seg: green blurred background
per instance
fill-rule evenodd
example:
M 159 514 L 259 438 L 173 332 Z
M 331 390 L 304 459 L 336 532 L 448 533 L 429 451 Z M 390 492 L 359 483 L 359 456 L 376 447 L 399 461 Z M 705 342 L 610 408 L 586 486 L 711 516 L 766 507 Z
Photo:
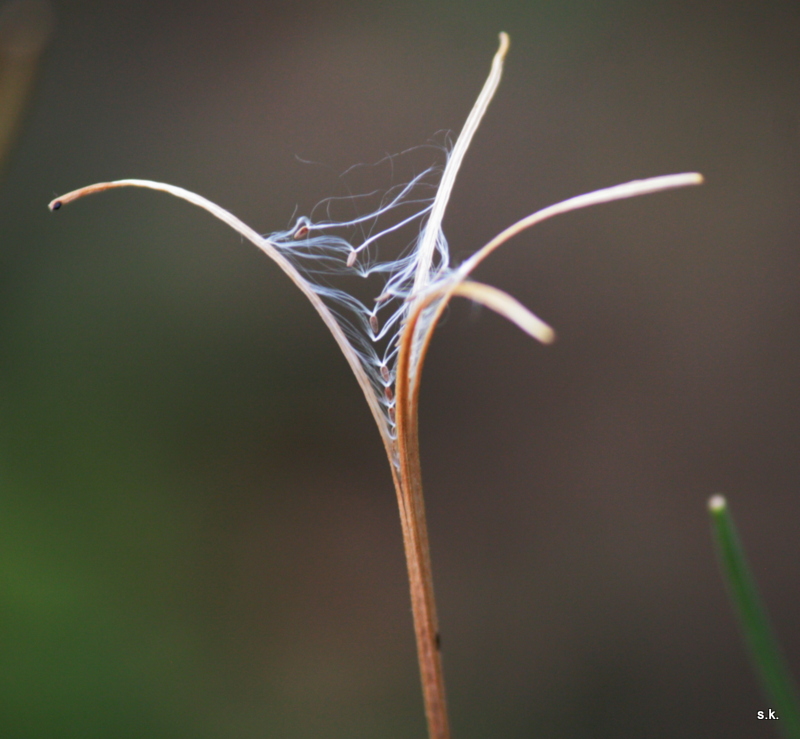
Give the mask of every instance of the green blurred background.
M 2 739 L 200 739 L 422 737 L 425 732 L 400 533 L 390 476 L 374 424 L 338 349 L 304 298 L 256 249 L 188 204 L 143 191 L 115 191 L 50 214 L 45 206 L 53 196 L 96 181 L 132 177 L 167 181 L 210 197 L 262 232 L 277 230 L 330 194 L 341 194 L 340 172 L 460 128 L 485 78 L 501 29 L 513 40 L 504 79 L 462 170 L 444 226 L 457 262 L 516 219 L 559 199 L 636 178 L 692 170 L 704 172 L 707 185 L 573 213 L 518 237 L 483 266 L 477 277 L 512 293 L 557 328 L 560 341 L 544 349 L 493 314 L 456 303 L 433 343 L 422 391 L 422 453 L 452 722 L 455 738 L 775 737 L 775 728 L 755 715 L 766 708 L 744 654 L 714 557 L 704 503 L 716 491 L 728 496 L 791 665 L 800 673 L 800 206 L 800 5 L 787 2 L 412 2 L 218 2 L 65 0 L 55 3 L 56 27 L 0 191 L 0 731 Z

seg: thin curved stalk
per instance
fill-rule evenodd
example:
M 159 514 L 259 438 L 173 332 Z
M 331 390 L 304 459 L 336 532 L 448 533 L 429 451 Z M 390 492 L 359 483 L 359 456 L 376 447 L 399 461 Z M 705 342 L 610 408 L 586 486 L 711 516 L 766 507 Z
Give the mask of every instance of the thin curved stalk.
M 440 637 L 433 585 L 429 543 L 422 485 L 418 430 L 418 405 L 416 396 L 410 396 L 411 384 L 410 369 L 411 349 L 418 319 L 425 305 L 420 302 L 409 317 L 402 333 L 397 369 L 396 394 L 397 444 L 400 463 L 398 496 L 402 498 L 401 509 L 406 512 L 404 527 L 408 533 L 404 534 L 411 592 L 415 632 L 429 735 L 431 739 L 448 739 L 450 735 L 440 645 Z
M 63 206 L 80 198 L 112 189 L 127 187 L 143 188 L 167 193 L 202 208 L 229 226 L 260 249 L 281 268 L 312 304 L 335 339 L 352 370 L 363 392 L 380 432 L 390 459 L 392 455 L 393 443 L 388 430 L 384 414 L 377 401 L 369 379 L 358 357 L 338 322 L 321 298 L 312 290 L 307 282 L 271 242 L 224 208 L 193 192 L 180 187 L 154 181 L 138 179 L 126 179 L 96 184 L 72 191 L 51 201 L 48 206 L 51 211 L 59 210 Z
M 699 173 L 692 172 L 654 177 L 642 180 L 637 180 L 591 192 L 565 200 L 536 212 L 508 227 L 465 261 L 458 269 L 458 273 L 465 277 L 493 251 L 519 233 L 554 216 L 599 204 L 687 186 L 703 184 L 705 178 Z
M 771 701 L 770 708 L 777 714 L 779 732 L 787 739 L 800 739 L 800 705 L 797 689 L 772 628 L 755 580 L 752 574 L 733 519 L 726 500 L 722 495 L 715 495 L 709 501 L 709 508 L 718 557 L 734 610 L 737 615 L 748 650 L 766 696 Z
M 464 262 L 447 279 L 432 290 L 417 296 L 414 301 L 419 307 L 415 324 L 421 315 L 423 309 L 435 304 L 436 308 L 425 334 L 421 339 L 410 395 L 418 399 L 421 369 L 431 341 L 434 330 L 452 297 L 461 292 L 459 286 L 464 284 L 469 276 L 485 258 L 498 248 L 523 231 L 554 216 L 595 205 L 682 187 L 704 184 L 704 177 L 698 173 L 682 173 L 633 181 L 574 197 L 547 207 L 532 214 L 511 225 L 496 236 Z M 473 295 L 463 295 L 476 300 L 478 294 L 473 291 Z
M 418 248 L 419 254 L 413 288 L 413 292 L 418 293 L 425 287 L 430 279 L 431 266 L 437 240 L 441 235 L 442 221 L 463 159 L 496 91 L 501 79 L 504 60 L 510 45 L 509 35 L 503 32 L 499 34 L 500 45 L 493 59 L 489 75 L 459 135 L 449 158 Z

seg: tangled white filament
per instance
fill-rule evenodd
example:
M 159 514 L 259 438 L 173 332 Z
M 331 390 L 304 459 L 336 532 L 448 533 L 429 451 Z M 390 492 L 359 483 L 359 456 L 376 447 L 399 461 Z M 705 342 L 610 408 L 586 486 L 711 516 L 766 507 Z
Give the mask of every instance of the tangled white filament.
M 430 186 L 430 177 L 439 173 L 436 168 L 428 168 L 405 185 L 388 191 L 374 213 L 344 222 L 323 221 L 316 223 L 305 217 L 299 219 L 292 230 L 270 234 L 269 239 L 299 271 L 309 279 L 309 287 L 327 302 L 334 312 L 375 389 L 378 401 L 384 408 L 392 435 L 394 431 L 394 399 L 392 390 L 399 335 L 411 306 L 411 299 L 446 281 L 450 265 L 449 248 L 442 229 L 442 221 L 463 158 L 499 84 L 509 41 L 507 34 L 503 33 L 486 82 L 452 150 L 448 152 L 447 162 L 433 197 L 420 196 L 420 190 Z M 378 273 L 386 275 L 385 283 L 373 306 L 367 307 L 348 292 L 332 287 L 326 277 L 344 269 L 355 269 L 363 278 Z M 386 213 L 400 206 L 410 204 L 418 207 L 411 215 L 390 226 L 371 233 L 356 247 L 336 232 L 366 223 L 375 224 Z M 389 233 L 415 221 L 420 221 L 420 229 L 414 243 L 398 259 L 384 259 L 377 249 L 381 239 Z M 421 340 L 438 306 L 435 301 L 423 311 L 412 346 L 411 372 L 415 372 Z M 385 339 L 385 348 L 379 353 L 375 343 Z
M 306 280 L 308 287 L 321 297 L 335 316 L 368 376 L 392 434 L 394 425 L 394 380 L 399 336 L 420 267 L 420 243 L 425 236 L 438 189 L 435 182 L 441 175 L 441 167 L 430 167 L 403 185 L 392 188 L 381 198 L 378 207 L 367 214 L 346 220 L 338 220 L 328 217 L 317 220 L 304 216 L 298 218 L 291 229 L 270 234 L 267 238 Z M 337 279 L 356 275 L 365 279 L 378 275 L 379 288 L 369 305 L 337 284 Z M 450 272 L 448 247 L 444 235 L 436 241 L 435 254 L 428 267 L 428 282 L 433 283 Z M 387 235 L 397 232 L 406 233 L 410 228 L 416 231 L 398 256 L 386 253 Z M 323 202 L 325 215 L 330 217 L 332 200 Z M 401 215 L 387 224 L 385 217 L 396 213 Z

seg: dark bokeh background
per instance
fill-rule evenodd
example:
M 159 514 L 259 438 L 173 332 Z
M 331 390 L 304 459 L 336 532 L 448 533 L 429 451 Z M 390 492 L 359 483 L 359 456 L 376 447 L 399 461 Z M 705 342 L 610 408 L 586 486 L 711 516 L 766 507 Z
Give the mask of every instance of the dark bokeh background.
M 742 648 L 715 561 L 705 511 L 709 494 L 727 493 L 788 658 L 800 672 L 800 207 L 800 12 L 795 2 L 649 2 L 206 2 L 63 0 L 33 103 L 0 193 L 0 735 L 12 739 L 200 739 L 422 737 L 424 727 L 399 526 L 388 468 L 372 420 L 338 349 L 302 295 L 255 249 L 193 207 L 154 193 L 121 190 L 48 214 L 52 196 L 100 180 L 139 176 L 183 185 L 218 202 L 264 233 L 281 228 L 341 186 L 338 173 L 461 126 L 485 78 L 500 29 L 513 39 L 504 81 L 465 161 L 444 226 L 458 260 L 510 223 L 564 197 L 640 177 L 690 170 L 704 172 L 707 185 L 591 209 L 553 220 L 516 239 L 482 266 L 478 278 L 511 292 L 558 329 L 559 342 L 544 349 L 491 313 L 456 303 L 434 342 L 422 389 L 422 450 L 451 715 L 456 739 L 536 737 L 775 737 L 774 727 L 755 718 L 766 707 Z

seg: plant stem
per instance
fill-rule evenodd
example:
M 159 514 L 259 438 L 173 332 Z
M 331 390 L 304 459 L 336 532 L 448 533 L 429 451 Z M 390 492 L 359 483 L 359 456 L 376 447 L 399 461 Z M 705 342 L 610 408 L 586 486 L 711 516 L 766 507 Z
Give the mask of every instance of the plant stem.
M 409 321 L 402 335 L 397 370 L 397 443 L 399 470 L 393 468 L 398 500 L 409 579 L 414 626 L 429 739 L 450 739 L 450 733 L 440 647 L 440 639 L 433 586 L 429 544 L 422 486 L 418 436 L 417 393 L 410 394 L 409 360 L 417 313 Z
M 396 478 L 395 483 L 398 487 L 398 498 L 401 503 L 401 520 L 411 597 L 411 601 L 425 711 L 430 739 L 450 739 L 450 734 L 439 640 L 438 623 L 433 588 L 427 529 L 419 482 L 405 485 Z
M 767 697 L 771 700 L 780 721 L 778 726 L 782 734 L 788 739 L 800 739 L 800 710 L 798 706 L 796 689 L 768 620 L 767 614 L 762 604 L 755 581 L 751 573 L 732 517 L 723 496 L 717 494 L 708 501 L 719 559 L 734 608 L 737 613 L 751 657 Z

